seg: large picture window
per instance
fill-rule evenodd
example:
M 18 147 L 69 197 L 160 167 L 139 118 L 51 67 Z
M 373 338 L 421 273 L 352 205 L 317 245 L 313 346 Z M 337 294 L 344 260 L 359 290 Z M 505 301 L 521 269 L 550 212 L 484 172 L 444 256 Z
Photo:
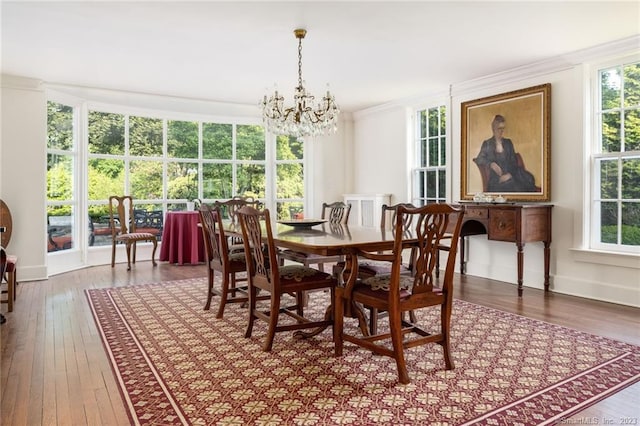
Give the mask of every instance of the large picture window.
M 604 65 L 598 68 L 594 79 L 596 98 L 594 105 L 595 138 L 592 157 L 591 248 L 625 252 L 640 252 L 640 61 L 636 58 L 632 61 Z
M 110 195 L 130 194 L 134 197 L 136 213 L 162 218 L 167 210 L 185 210 L 188 202 L 196 199 L 209 203 L 239 195 L 262 200 L 265 206 L 277 210 L 277 219 L 289 219 L 294 211 L 302 213 L 305 198 L 304 142 L 294 137 L 267 135 L 260 124 L 220 123 L 203 120 L 181 120 L 87 108 L 83 118 L 80 114 L 85 108 L 75 108 L 49 101 L 48 186 L 48 219 L 62 225 L 55 228 L 58 245 L 49 247 L 49 252 L 77 246 L 73 223 L 77 206 L 85 206 L 89 230 L 88 247 L 111 245 L 111 237 L 108 231 L 108 199 Z M 84 167 L 78 167 L 78 158 L 86 158 L 86 183 L 76 170 L 83 174 Z M 154 221 L 159 225 L 158 236 L 161 240 L 162 221 Z M 87 126 L 73 125 L 84 120 Z M 86 135 L 80 132 L 86 127 Z

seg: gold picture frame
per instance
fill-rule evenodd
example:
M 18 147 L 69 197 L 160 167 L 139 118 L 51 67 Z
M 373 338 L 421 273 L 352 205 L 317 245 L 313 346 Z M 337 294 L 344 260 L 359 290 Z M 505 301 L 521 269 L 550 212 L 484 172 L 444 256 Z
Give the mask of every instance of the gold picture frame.
M 540 85 L 462 103 L 461 124 L 461 200 L 473 200 L 475 194 L 480 193 L 494 197 L 502 196 L 507 201 L 550 201 L 550 145 L 551 83 Z

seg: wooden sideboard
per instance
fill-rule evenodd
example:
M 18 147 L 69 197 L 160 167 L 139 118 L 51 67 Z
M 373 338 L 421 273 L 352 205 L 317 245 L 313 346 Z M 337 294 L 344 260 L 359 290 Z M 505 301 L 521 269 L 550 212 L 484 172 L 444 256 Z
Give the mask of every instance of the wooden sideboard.
M 552 235 L 552 205 L 548 204 L 520 203 L 489 203 L 461 202 L 457 206 L 465 211 L 460 237 L 460 271 L 463 275 L 466 271 L 465 250 L 465 241 L 467 236 L 486 234 L 489 240 L 511 242 L 517 245 L 517 274 L 518 296 L 522 296 L 523 290 L 523 279 L 524 259 L 523 250 L 525 243 L 534 242 L 542 242 L 544 246 L 544 290 L 549 291 L 550 246 Z

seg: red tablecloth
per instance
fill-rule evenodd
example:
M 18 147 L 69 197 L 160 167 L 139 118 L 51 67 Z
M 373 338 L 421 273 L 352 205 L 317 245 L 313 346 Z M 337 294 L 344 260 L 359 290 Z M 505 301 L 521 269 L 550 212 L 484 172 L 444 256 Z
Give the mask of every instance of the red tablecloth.
M 202 229 L 198 225 L 200 219 L 198 211 L 174 211 L 167 212 L 164 225 L 159 261 L 167 261 L 171 263 L 180 265 L 187 264 L 201 263 L 205 261 L 205 250 Z

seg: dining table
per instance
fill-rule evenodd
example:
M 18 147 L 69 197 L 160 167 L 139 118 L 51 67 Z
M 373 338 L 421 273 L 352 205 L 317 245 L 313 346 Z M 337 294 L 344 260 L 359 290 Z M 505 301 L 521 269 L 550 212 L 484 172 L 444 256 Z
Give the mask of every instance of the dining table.
M 200 216 L 198 211 L 168 211 L 165 218 L 159 260 L 179 265 L 192 264 L 197 264 L 205 262 L 205 251 L 204 240 L 201 227 L 199 226 Z
M 349 286 L 354 284 L 358 277 L 358 254 L 361 250 L 370 251 L 387 251 L 392 249 L 394 244 L 394 231 L 378 227 L 352 226 L 345 224 L 336 224 L 324 223 L 311 227 L 299 227 L 282 224 L 275 221 L 272 225 L 274 244 L 281 249 L 289 249 L 306 253 L 326 256 L 345 255 L 345 269 L 337 276 L 340 286 Z M 345 307 L 345 315 L 358 318 L 361 331 L 367 336 L 369 332 L 366 319 L 362 310 L 356 306 L 351 307 Z M 224 227 L 226 235 L 242 236 L 241 227 L 239 223 L 226 222 Z M 417 239 L 410 230 L 405 233 L 404 239 L 408 245 L 417 243 Z M 305 337 L 318 334 L 323 329 L 319 329 L 309 333 L 298 331 L 297 333 Z M 327 315 L 333 315 L 328 308 Z

